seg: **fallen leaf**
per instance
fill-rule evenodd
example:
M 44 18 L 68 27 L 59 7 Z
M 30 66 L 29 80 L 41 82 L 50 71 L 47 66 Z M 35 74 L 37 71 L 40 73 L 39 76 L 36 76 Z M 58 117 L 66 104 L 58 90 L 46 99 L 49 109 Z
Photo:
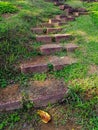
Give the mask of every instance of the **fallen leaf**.
M 51 119 L 51 117 L 47 112 L 40 110 L 37 111 L 38 114 L 41 118 L 44 123 L 48 123 Z

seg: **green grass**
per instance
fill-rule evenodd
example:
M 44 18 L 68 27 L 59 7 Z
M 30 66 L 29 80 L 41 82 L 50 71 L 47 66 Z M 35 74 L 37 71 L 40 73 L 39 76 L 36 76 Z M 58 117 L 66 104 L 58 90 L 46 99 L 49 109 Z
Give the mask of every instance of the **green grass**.
M 1 0 L 0 5 L 0 14 L 9 13 L 14 13 L 18 11 L 18 8 L 9 2 L 2 2 Z

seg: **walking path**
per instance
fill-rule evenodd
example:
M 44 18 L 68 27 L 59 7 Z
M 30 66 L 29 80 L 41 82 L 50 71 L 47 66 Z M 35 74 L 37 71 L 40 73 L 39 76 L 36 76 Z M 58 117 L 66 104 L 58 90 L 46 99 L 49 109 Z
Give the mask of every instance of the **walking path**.
M 64 10 L 64 15 L 57 15 L 46 23 L 43 23 L 37 27 L 33 28 L 31 28 L 31 31 L 36 34 L 36 41 L 41 43 L 42 44 L 38 49 L 42 55 L 38 57 L 32 59 L 28 61 L 22 62 L 19 67 L 21 72 L 25 74 L 32 73 L 38 73 L 49 72 L 50 70 L 49 64 L 50 66 L 51 64 L 53 71 L 62 70 L 64 67 L 78 62 L 78 60 L 69 56 L 69 52 L 73 53 L 73 52 L 80 47 L 75 44 L 76 43 L 68 43 L 64 45 L 62 42 L 70 40 L 74 38 L 71 34 L 68 34 L 62 33 L 63 28 L 62 25 L 68 24 L 68 22 L 74 21 L 76 17 L 87 14 L 87 11 L 83 8 L 73 8 L 70 6 L 66 4 L 62 4 L 57 2 L 53 2 L 55 6 L 59 6 L 60 10 Z M 20 89 L 19 85 L 13 85 L 4 89 L 0 90 L 0 111 L 18 109 L 23 107 L 22 104 L 23 96 L 22 92 L 24 92 L 28 95 L 28 99 L 33 102 L 35 107 L 40 107 L 48 105 L 50 103 L 55 103 L 61 101 L 67 95 L 68 89 L 66 84 L 61 80 L 52 79 L 48 79 L 45 81 L 33 81 L 28 84 L 29 87 L 21 90 Z M 55 56 L 55 54 L 62 51 L 66 51 L 67 52 L 67 56 L 61 57 Z

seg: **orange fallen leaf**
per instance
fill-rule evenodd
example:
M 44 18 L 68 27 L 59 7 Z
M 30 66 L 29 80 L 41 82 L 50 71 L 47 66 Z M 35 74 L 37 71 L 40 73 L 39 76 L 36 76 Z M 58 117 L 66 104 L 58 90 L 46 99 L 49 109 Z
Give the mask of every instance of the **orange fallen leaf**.
M 38 110 L 37 113 L 41 118 L 44 123 L 48 123 L 51 119 L 51 117 L 47 112 L 40 110 Z

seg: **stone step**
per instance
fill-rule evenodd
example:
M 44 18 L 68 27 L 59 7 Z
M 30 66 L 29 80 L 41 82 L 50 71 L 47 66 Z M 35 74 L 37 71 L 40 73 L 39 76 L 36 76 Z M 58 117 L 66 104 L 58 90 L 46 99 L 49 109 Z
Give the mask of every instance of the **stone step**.
M 40 48 L 40 52 L 43 54 L 48 55 L 53 54 L 57 52 L 59 52 L 63 50 L 66 50 L 68 52 L 72 52 L 76 50 L 78 47 L 79 49 L 78 45 L 71 43 L 64 45 L 62 45 L 58 43 L 59 44 L 50 44 L 42 45 Z
M 56 15 L 55 18 L 58 19 L 67 18 L 67 16 L 65 15 Z
M 56 15 L 55 18 L 64 22 L 71 21 L 75 20 L 75 17 L 71 16 L 60 15 Z
M 72 38 L 72 35 L 70 34 L 56 34 L 54 35 L 55 41 L 56 42 L 58 42 L 68 40 Z
M 64 10 L 69 8 L 73 8 L 67 4 L 63 4 L 65 5 L 61 5 L 59 6 L 60 10 Z
M 49 78 L 44 81 L 30 81 L 28 82 L 28 86 L 27 88 L 21 87 L 21 90 L 19 84 L 17 89 L 16 88 L 17 86 L 14 84 L 10 86 L 5 87 L 7 88 L 0 89 L 0 112 L 3 111 L 3 112 L 8 111 L 10 111 L 23 108 L 23 102 L 25 99 L 23 101 L 23 92 L 27 94 L 28 98 L 28 99 L 25 100 L 31 101 L 34 105 L 35 108 L 40 107 L 47 106 L 49 103 L 52 104 L 56 103 L 61 102 L 64 100 L 65 96 L 69 95 L 68 94 L 68 91 L 67 84 L 65 84 L 65 82 L 61 80 L 53 79 L 54 78 L 50 79 Z
M 50 27 L 55 27 L 57 25 L 48 23 L 43 23 L 42 22 L 41 27 L 47 27 L 45 28 Z
M 39 73 L 48 72 L 49 71 L 49 67 L 48 64 L 52 64 L 53 65 L 53 69 L 54 71 L 63 69 L 66 65 L 70 65 L 71 64 L 76 63 L 76 59 L 75 59 L 68 57 L 63 57 L 51 56 L 45 57 L 47 56 L 42 56 L 44 57 L 36 58 L 35 62 L 33 58 L 32 62 L 28 61 L 26 63 L 22 63 L 20 66 L 20 68 L 21 72 L 26 74 L 29 73 Z
M 64 11 L 65 12 L 67 16 L 71 14 L 76 14 L 77 13 L 76 17 L 78 14 L 78 16 L 82 14 L 85 14 L 83 15 L 88 14 L 86 9 L 82 8 L 75 8 L 69 7 L 71 8 L 65 8 Z
M 72 35 L 70 34 L 54 34 L 52 35 L 44 35 L 36 36 L 36 41 L 39 42 L 46 43 L 57 42 L 57 43 L 61 41 L 68 40 L 72 38 Z
M 50 35 L 39 35 L 37 36 L 36 37 L 36 41 L 38 42 L 47 43 L 51 43 L 52 41 L 52 36 Z
M 72 52 L 79 48 L 79 46 L 73 43 L 68 43 L 70 44 L 66 44 L 65 47 L 67 52 Z
M 22 63 L 20 64 L 20 68 L 22 73 L 40 73 L 47 72 L 48 71 L 47 58 L 43 57 L 35 57 L 37 58 L 30 60 L 32 61 L 27 61 L 26 63 Z
M 19 109 L 23 107 L 22 104 L 22 96 L 19 90 L 19 86 L 16 84 L 12 85 L 11 85 L 5 88 L 1 89 L 0 90 L 0 111 L 7 111 L 12 110 Z
M 55 23 L 61 22 L 61 20 L 55 19 L 49 19 L 49 22 L 50 24 Z
M 34 103 L 34 107 L 39 107 L 46 106 L 50 104 L 59 103 L 57 102 L 62 102 L 67 95 L 68 95 L 68 91 L 67 84 L 64 83 L 64 81 L 55 79 L 47 79 L 44 81 L 34 81 L 30 82 L 29 95 L 29 97 L 30 101 Z
M 39 34 L 45 34 L 56 33 L 62 31 L 62 28 L 33 28 L 30 30 L 34 33 Z
M 47 34 L 52 33 L 57 33 L 63 30 L 61 29 L 63 28 L 47 28 Z
M 67 56 L 63 57 L 60 58 L 55 60 L 56 59 L 52 60 L 51 61 L 52 66 L 53 64 L 54 71 L 60 70 L 64 68 L 64 67 L 72 64 L 77 63 L 77 60 L 69 57 Z
M 56 23 L 44 23 L 39 26 L 40 27 L 51 28 L 61 26 L 65 25 L 66 24 L 62 22 L 58 22 Z
M 47 45 L 42 45 L 40 48 L 40 52 L 43 54 L 47 55 L 51 54 L 62 51 L 63 50 L 63 46 L 62 46 L 58 44 L 45 44 Z

